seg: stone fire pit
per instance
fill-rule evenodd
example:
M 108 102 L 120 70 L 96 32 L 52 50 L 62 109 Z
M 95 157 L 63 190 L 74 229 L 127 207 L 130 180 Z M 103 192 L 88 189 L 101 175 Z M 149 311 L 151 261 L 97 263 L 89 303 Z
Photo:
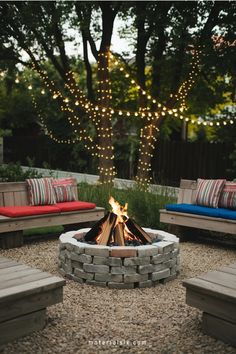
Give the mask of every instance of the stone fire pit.
M 141 288 L 154 286 L 159 283 L 164 283 L 175 278 L 179 271 L 180 267 L 179 244 L 179 240 L 175 235 L 162 231 L 146 228 L 142 228 L 152 237 L 153 241 L 152 245 L 130 246 L 111 246 L 93 245 L 79 241 L 90 229 L 87 228 L 76 231 L 71 231 L 61 235 L 59 239 L 59 270 L 62 275 L 81 283 L 105 287 L 121 289 L 127 288 L 129 289 L 137 287 Z

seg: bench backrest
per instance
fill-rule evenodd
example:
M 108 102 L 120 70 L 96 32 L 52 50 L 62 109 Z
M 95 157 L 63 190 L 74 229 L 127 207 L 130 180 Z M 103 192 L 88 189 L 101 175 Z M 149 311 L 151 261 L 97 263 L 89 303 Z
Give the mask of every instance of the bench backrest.
M 179 192 L 178 199 L 177 203 L 181 203 L 192 204 L 195 199 L 196 194 L 197 182 L 193 180 L 188 180 L 182 179 L 180 183 L 180 188 Z
M 0 206 L 14 206 L 29 205 L 28 190 L 26 182 L 2 182 L 4 183 L 0 183 Z M 77 183 L 76 179 L 73 179 L 73 186 L 74 192 L 76 196 L 76 200 L 78 197 Z

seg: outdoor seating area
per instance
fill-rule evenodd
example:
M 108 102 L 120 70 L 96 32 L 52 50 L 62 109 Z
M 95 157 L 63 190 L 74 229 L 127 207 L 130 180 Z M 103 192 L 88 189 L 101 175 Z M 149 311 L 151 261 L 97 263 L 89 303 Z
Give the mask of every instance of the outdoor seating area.
M 0 299 L 0 354 L 217 354 L 236 354 L 236 114 L 235 93 L 236 1 L 0 1 Z

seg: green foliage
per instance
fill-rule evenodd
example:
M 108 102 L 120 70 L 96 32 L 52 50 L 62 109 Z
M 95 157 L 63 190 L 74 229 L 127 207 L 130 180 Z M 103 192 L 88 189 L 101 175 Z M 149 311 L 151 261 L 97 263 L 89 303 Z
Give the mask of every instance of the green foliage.
M 35 229 L 24 230 L 23 233 L 24 236 L 33 236 L 40 235 L 55 234 L 62 233 L 64 229 L 63 230 L 63 226 L 49 226 L 51 227 L 33 228 Z
M 136 188 L 122 189 L 118 189 L 105 186 L 101 185 L 89 185 L 85 183 L 80 183 L 78 186 L 78 192 L 79 200 L 82 200 L 96 203 L 98 206 L 103 207 L 107 210 L 110 210 L 111 208 L 108 202 L 110 196 L 114 197 L 121 205 L 124 205 L 127 201 L 128 205 L 128 215 L 133 218 L 134 218 L 137 223 L 144 227 L 160 228 L 163 229 L 166 227 L 160 223 L 159 210 L 165 207 L 166 203 L 172 203 L 177 202 L 175 198 L 168 196 L 167 192 L 161 195 L 148 192 L 141 191 Z
M 0 166 L 0 182 L 9 182 L 24 181 L 28 178 L 38 178 L 42 177 L 42 175 L 34 169 L 30 168 L 24 171 L 20 165 L 19 163 L 15 164 L 9 163 L 11 164 Z

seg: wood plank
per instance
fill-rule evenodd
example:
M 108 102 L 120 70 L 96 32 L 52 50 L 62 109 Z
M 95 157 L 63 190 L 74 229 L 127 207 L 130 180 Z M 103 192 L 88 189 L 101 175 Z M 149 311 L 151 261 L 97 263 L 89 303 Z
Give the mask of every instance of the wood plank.
M 236 263 L 232 264 L 231 263 L 228 267 L 236 269 Z
M 26 182 L 1 182 L 0 185 L 0 193 L 3 192 L 7 192 L 20 191 L 27 192 L 27 187 Z
M 0 257 L 0 263 L 4 263 L 13 261 L 14 260 L 1 256 Z
M 236 293 L 234 289 L 217 284 L 209 282 L 203 279 L 197 278 L 192 278 L 188 280 L 183 282 L 183 286 L 187 287 L 185 288 L 187 289 L 191 289 L 195 291 L 199 292 L 203 294 L 208 294 L 213 296 L 217 298 L 223 299 L 223 300 L 232 302 L 232 303 L 236 304 Z
M 10 262 L 0 263 L 0 273 L 2 269 L 9 269 L 9 271 L 11 271 L 10 268 L 12 267 L 19 266 L 19 264 L 17 262 L 13 261 Z
M 236 324 L 229 322 L 211 315 L 207 313 L 203 313 L 202 321 L 203 331 L 207 334 L 223 341 L 224 342 L 229 344 L 233 346 L 236 346 Z
M 232 274 L 228 274 L 219 270 L 220 271 L 212 271 L 204 275 L 201 275 L 197 278 L 202 279 L 211 283 L 222 285 L 229 288 L 234 289 L 236 290 L 236 276 Z M 236 293 L 235 291 L 235 295 L 236 297 Z
M 20 247 L 23 245 L 23 231 L 21 230 L 17 230 L 19 231 L 3 232 L 0 235 L 0 248 L 7 249 L 11 248 Z
M 177 203 L 179 204 L 183 203 L 184 193 L 184 189 L 180 189 L 178 195 Z
M 200 309 L 200 310 L 232 322 L 236 324 L 236 304 L 231 302 L 224 299 L 218 298 L 211 294 L 204 294 L 200 292 L 197 291 L 197 289 L 187 289 L 186 292 L 186 304 L 193 307 Z
M 13 264 L 9 267 L 7 262 L 5 265 L 1 263 L 0 276 L 3 275 L 12 273 L 16 273 L 17 271 L 27 269 L 31 269 L 30 267 L 24 264 L 22 264 L 12 261 L 15 263 Z
M 59 288 L 53 289 L 49 291 L 38 294 L 35 294 L 15 300 L 0 304 L 0 322 L 1 322 L 29 313 L 39 310 L 63 301 L 63 288 L 61 287 Z
M 220 268 L 221 273 L 222 272 L 233 274 L 236 276 L 236 267 L 234 268 L 233 268 L 229 266 L 225 267 Z
M 191 204 L 192 200 L 192 190 L 190 189 L 184 189 L 184 193 L 182 203 Z
M 180 184 L 180 189 L 193 189 L 193 190 L 197 188 L 197 181 L 193 180 L 181 179 Z
M 14 198 L 15 204 L 13 205 L 20 206 L 25 205 L 29 205 L 29 202 L 27 194 L 23 191 L 15 191 L 13 192 L 14 194 Z
M 14 273 L 10 273 L 3 275 L 0 276 L 0 281 L 2 284 L 0 285 L 0 289 L 6 289 L 8 288 L 7 283 L 10 280 L 14 280 L 20 278 L 22 280 L 20 284 L 25 284 L 24 277 L 34 274 L 42 273 L 42 271 L 32 268 L 28 268 L 30 269 L 24 269 L 20 271 L 18 271 Z M 18 284 L 19 283 L 15 284 L 18 285 Z M 36 278 L 35 280 L 37 280 Z M 27 284 L 27 281 L 26 282 Z
M 52 276 L 52 277 L 36 281 L 26 284 L 24 284 L 9 288 L 0 290 L 0 303 L 17 299 L 22 298 L 22 296 L 27 296 L 27 295 L 39 293 L 63 286 L 64 284 L 65 286 L 65 280 L 61 278 L 54 276 Z
M 12 319 L 8 321 L 0 323 L 0 334 L 1 332 L 0 341 L 0 345 L 4 344 L 15 339 L 41 329 L 45 326 L 46 320 L 46 310 L 44 309 L 13 319 Z
M 30 282 L 46 278 L 50 277 L 51 275 L 47 273 L 38 270 L 33 271 L 35 272 L 29 271 L 24 275 L 20 275 L 17 277 L 10 276 L 8 280 L 7 278 L 4 282 L 0 280 L 0 289 L 4 289 L 8 288 L 22 284 L 30 283 Z
M 4 200 L 4 206 L 14 206 L 14 196 L 13 192 L 6 192 L 3 194 Z
M 208 217 L 200 215 L 183 213 L 175 212 L 171 212 L 164 210 L 160 210 L 160 221 L 164 223 L 173 224 L 189 227 L 208 230 L 221 232 L 233 234 L 236 234 L 236 220 L 232 220 L 217 218 Z
M 0 206 L 4 206 L 4 201 L 3 194 L 4 193 L 0 192 Z

